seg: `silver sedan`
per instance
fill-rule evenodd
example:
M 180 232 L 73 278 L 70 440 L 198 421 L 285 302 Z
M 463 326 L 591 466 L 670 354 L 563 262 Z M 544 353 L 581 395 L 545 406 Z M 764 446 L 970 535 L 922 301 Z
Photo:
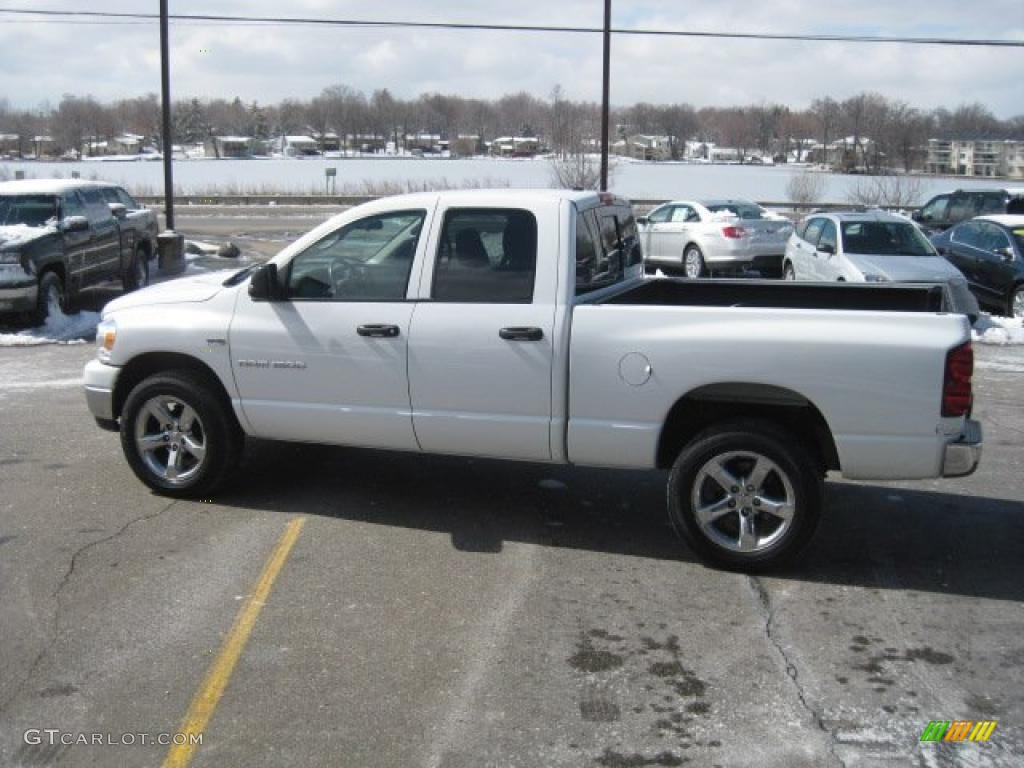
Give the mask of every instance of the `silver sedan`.
M 652 266 L 682 267 L 687 277 L 694 278 L 719 274 L 732 274 L 754 268 L 766 276 L 781 277 L 783 253 L 793 227 L 788 220 L 751 202 L 743 200 L 678 200 L 662 204 L 648 215 L 637 219 L 646 262 Z

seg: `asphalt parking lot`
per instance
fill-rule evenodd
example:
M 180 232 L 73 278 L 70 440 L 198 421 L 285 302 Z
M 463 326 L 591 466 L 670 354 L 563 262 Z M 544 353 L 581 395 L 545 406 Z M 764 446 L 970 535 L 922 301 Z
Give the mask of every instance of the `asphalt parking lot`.
M 981 469 L 966 480 L 880 485 L 829 482 L 827 515 L 806 559 L 790 572 L 760 579 L 707 569 L 673 538 L 664 515 L 663 476 L 267 443 L 253 444 L 234 486 L 208 502 L 170 501 L 150 493 L 129 473 L 115 436 L 94 427 L 78 384 L 92 345 L 0 349 L 0 764 L 4 766 L 570 766 L 1003 766 L 1024 762 L 1024 408 L 1024 350 L 979 347 L 976 408 L 988 440 Z M 163 745 L 25 744 L 26 729 L 109 735 L 174 733 L 199 710 L 204 742 L 182 761 Z M 929 720 L 998 720 L 988 743 L 919 743 Z M 231 669 L 216 666 L 237 636 L 236 616 L 247 610 L 258 613 Z M 269 592 L 266 567 L 279 555 Z

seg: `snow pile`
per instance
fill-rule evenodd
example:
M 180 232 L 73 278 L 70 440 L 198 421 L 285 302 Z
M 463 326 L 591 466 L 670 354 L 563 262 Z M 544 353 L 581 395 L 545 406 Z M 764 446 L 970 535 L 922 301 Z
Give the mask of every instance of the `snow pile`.
M 0 347 L 10 347 L 33 346 L 52 344 L 79 344 L 94 341 L 96 333 L 96 328 L 100 320 L 100 313 L 83 311 L 77 314 L 66 315 L 58 308 L 52 306 L 45 324 L 39 327 L 10 333 L 0 332 Z
M 972 340 L 977 343 L 1003 346 L 1010 345 L 1024 345 L 1024 329 L 1021 318 L 994 317 L 986 313 L 982 313 L 972 329 Z

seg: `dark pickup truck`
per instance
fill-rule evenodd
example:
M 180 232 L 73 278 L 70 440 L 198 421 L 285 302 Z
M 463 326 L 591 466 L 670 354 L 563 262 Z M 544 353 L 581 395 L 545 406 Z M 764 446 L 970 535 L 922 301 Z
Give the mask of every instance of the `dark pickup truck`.
M 0 314 L 28 313 L 35 324 L 43 323 L 53 307 L 69 309 L 82 289 L 111 280 L 120 280 L 126 292 L 148 284 L 150 261 L 156 253 L 157 221 L 155 213 L 141 206 L 122 189 L 109 183 L 74 180 L 20 180 L 0 183 Z

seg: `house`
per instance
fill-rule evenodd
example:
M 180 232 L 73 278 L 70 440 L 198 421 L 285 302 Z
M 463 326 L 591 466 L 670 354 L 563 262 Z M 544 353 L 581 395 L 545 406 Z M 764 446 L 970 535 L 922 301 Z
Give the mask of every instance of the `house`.
M 478 134 L 459 134 L 451 147 L 452 154 L 458 156 L 473 156 L 481 154 L 483 145 Z
M 491 154 L 503 157 L 533 157 L 541 152 L 541 141 L 536 137 L 499 137 L 492 141 L 490 147 Z
M 0 133 L 0 157 L 12 157 L 21 154 L 21 142 L 19 134 Z
M 626 138 L 622 147 L 624 156 L 639 160 L 650 161 L 666 160 L 671 159 L 671 145 L 669 137 L 639 134 L 635 134 Z
M 925 169 L 928 173 L 977 177 L 999 177 L 1024 178 L 1024 141 L 984 139 L 956 140 L 941 139 L 929 139 Z
M 207 140 L 204 145 L 204 153 L 206 157 L 228 158 L 235 159 L 253 157 L 253 141 L 251 137 L 243 136 L 216 136 Z
M 295 157 L 316 156 L 320 154 L 317 141 L 308 135 L 283 135 L 276 140 L 274 150 L 287 157 Z
M 331 131 L 327 131 L 323 133 L 314 133 L 313 136 L 321 153 L 326 152 L 336 152 L 341 150 L 341 141 L 339 135 L 335 132 Z
M 845 170 L 852 170 L 866 165 L 868 157 L 874 157 L 877 148 L 873 139 L 863 136 L 859 137 L 847 136 L 831 142 L 826 146 L 816 142 L 806 155 L 807 162 L 824 165 Z
M 140 135 L 128 133 L 124 133 L 108 141 L 108 148 L 111 154 L 125 155 L 132 154 L 140 154 L 143 150 L 145 142 L 145 137 Z

